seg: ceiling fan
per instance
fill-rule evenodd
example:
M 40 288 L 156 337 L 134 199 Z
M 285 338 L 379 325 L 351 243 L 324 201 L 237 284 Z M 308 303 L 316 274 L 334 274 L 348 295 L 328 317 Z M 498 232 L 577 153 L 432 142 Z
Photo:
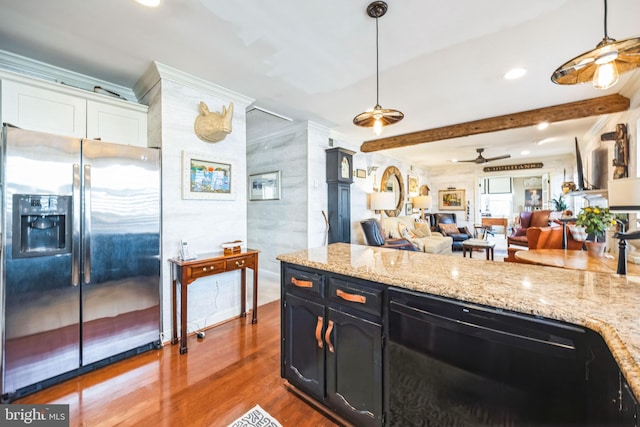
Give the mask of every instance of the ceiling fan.
M 494 157 L 486 158 L 482 156 L 483 148 L 479 148 L 475 150 L 478 152 L 478 157 L 474 159 L 470 160 L 461 160 L 458 162 L 470 162 L 478 164 L 483 164 L 491 161 L 510 158 L 511 156 L 508 154 Z

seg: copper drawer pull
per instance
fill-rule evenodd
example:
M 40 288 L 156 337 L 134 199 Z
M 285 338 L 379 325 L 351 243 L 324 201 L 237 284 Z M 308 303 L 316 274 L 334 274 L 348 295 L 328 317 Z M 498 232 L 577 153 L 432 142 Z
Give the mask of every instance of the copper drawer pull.
M 325 334 L 325 340 L 327 343 L 329 351 L 333 353 L 334 351 L 334 347 L 331 342 L 330 335 L 332 331 L 334 322 L 330 320 L 326 331 Z
M 321 332 L 323 324 L 323 318 L 319 316 L 318 315 L 318 319 L 315 332 L 316 338 L 318 345 L 319 348 L 323 348 L 323 342 L 321 336 Z
M 240 268 L 244 266 L 245 264 L 245 260 L 241 260 L 243 261 L 236 261 L 235 263 L 236 267 Z
M 307 281 L 299 280 L 294 277 L 291 278 L 291 283 L 298 287 L 306 288 L 310 288 L 313 287 L 313 283 L 311 281 Z
M 336 292 L 336 296 L 337 296 L 347 301 L 352 302 L 363 304 L 366 304 L 366 298 L 365 296 L 347 293 L 337 288 Z

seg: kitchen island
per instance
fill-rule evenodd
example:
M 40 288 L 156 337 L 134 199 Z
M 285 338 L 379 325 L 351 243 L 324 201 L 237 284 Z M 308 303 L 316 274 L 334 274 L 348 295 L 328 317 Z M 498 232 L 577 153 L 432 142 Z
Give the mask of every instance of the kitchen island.
M 283 301 L 289 281 L 295 278 L 285 270 L 286 266 L 301 267 L 302 273 L 327 272 L 329 279 L 329 296 L 334 285 L 345 278 L 353 278 L 355 284 L 371 285 L 365 290 L 371 295 L 359 301 L 358 286 L 351 286 L 355 291 L 342 297 L 347 305 L 357 301 L 362 307 L 362 319 L 368 327 L 373 325 L 382 328 L 387 316 L 384 308 L 379 308 L 386 288 L 404 290 L 497 309 L 506 313 L 521 313 L 534 319 L 546 319 L 583 327 L 595 332 L 601 336 L 635 397 L 640 396 L 640 322 L 638 316 L 640 305 L 640 277 L 609 274 L 496 262 L 338 243 L 323 247 L 277 256 L 283 264 Z M 338 357 L 338 344 L 332 340 L 331 330 L 321 323 L 324 319 L 319 314 L 315 332 L 319 347 L 329 346 L 328 357 Z M 321 292 L 322 278 L 316 274 L 302 285 Z M 341 307 L 331 302 L 332 297 L 328 296 L 327 308 Z M 370 363 L 373 368 L 382 363 L 374 358 Z M 283 334 L 287 333 L 287 320 L 283 318 Z M 283 357 L 291 350 L 283 346 Z

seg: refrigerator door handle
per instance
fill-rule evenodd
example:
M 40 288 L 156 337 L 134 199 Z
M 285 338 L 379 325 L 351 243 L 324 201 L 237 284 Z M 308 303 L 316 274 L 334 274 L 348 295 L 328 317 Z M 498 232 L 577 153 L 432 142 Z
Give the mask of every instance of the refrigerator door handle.
M 73 201 L 72 228 L 72 286 L 80 286 L 80 221 L 81 209 L 80 186 L 80 164 L 73 164 L 73 178 L 72 197 Z
M 88 285 L 91 281 L 91 204 L 91 165 L 84 165 L 84 219 L 83 238 L 84 252 L 83 256 L 84 268 L 84 283 Z

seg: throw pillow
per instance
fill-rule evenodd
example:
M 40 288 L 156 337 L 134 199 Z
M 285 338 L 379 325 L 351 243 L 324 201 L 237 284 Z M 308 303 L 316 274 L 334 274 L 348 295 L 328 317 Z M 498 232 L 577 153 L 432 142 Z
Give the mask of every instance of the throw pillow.
M 415 227 L 414 234 L 419 237 L 431 237 L 431 229 L 429 225 L 425 222 L 421 223 L 416 222 Z
M 449 224 L 439 223 L 438 226 L 440 230 L 447 235 L 451 235 L 460 234 L 460 232 L 456 224 Z
M 578 226 L 574 225 L 569 225 L 568 227 L 570 232 L 573 239 L 577 241 L 585 241 L 587 237 L 586 229 L 583 227 Z
M 398 227 L 401 236 L 406 239 L 409 240 L 413 238 L 415 238 L 415 236 L 408 228 L 405 224 L 399 222 Z
M 430 237 L 432 236 L 430 228 L 426 227 L 427 228 L 424 227 L 420 228 L 416 228 L 414 231 L 414 235 L 417 237 L 421 238 L 426 237 Z

